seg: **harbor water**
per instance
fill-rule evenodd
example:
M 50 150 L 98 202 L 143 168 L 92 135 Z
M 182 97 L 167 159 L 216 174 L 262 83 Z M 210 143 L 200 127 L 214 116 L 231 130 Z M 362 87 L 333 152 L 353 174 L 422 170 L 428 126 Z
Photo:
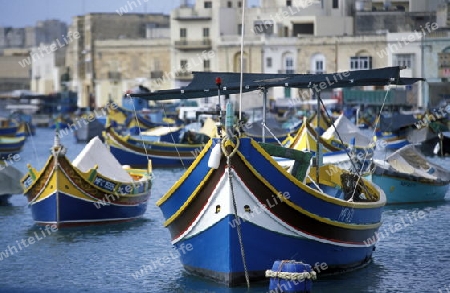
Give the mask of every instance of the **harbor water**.
M 269 292 L 269 281 L 251 285 L 250 290 L 245 287 L 230 288 L 187 274 L 183 269 L 178 257 L 182 251 L 176 251 L 171 245 L 169 231 L 163 227 L 164 218 L 155 203 L 182 174 L 184 170 L 154 170 L 155 176 L 151 199 L 147 211 L 142 219 L 133 222 L 98 226 L 69 228 L 57 230 L 34 225 L 26 199 L 23 195 L 14 195 L 10 200 L 10 206 L 0 206 L 0 292 L 50 293 L 89 292 L 95 293 L 130 292 Z M 364 268 L 350 273 L 319 279 L 313 282 L 313 293 L 343 292 L 450 292 L 450 194 L 448 193 L 445 201 L 437 203 L 387 206 L 383 214 L 383 224 L 380 230 L 380 240 L 373 255 L 373 262 Z M 53 130 L 39 128 L 35 137 L 29 137 L 18 161 L 13 164 L 24 173 L 28 163 L 37 169 L 42 168 L 48 157 L 54 134 Z M 73 160 L 84 145 L 75 143 L 72 135 L 61 138 L 68 150 L 67 156 Z M 433 157 L 432 160 L 450 170 L 450 158 Z

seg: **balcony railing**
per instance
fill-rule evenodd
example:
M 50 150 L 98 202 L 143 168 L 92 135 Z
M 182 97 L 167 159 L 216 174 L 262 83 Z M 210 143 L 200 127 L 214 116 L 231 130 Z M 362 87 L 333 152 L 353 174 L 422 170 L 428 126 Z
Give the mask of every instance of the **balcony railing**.
M 210 39 L 206 39 L 193 41 L 185 39 L 186 40 L 183 40 L 175 41 L 174 45 L 176 49 L 186 50 L 189 49 L 210 49 L 212 46 L 211 41 Z

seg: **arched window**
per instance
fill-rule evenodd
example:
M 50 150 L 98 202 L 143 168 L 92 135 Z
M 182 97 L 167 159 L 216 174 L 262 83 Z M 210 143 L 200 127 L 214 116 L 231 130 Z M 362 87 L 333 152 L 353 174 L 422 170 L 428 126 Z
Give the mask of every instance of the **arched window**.
M 354 57 L 350 57 L 350 69 L 353 70 L 359 70 L 372 69 L 372 58 L 368 53 L 368 52 L 363 50 L 363 51 L 358 52 Z
M 241 56 L 240 52 L 234 55 L 233 71 L 236 72 L 240 72 L 241 70 Z M 248 59 L 247 53 L 244 52 L 243 59 L 243 72 L 249 72 L 249 66 L 247 61 Z
M 282 54 L 282 66 L 281 73 L 292 74 L 296 73 L 295 72 L 295 65 L 294 58 L 293 54 L 289 52 L 286 52 Z

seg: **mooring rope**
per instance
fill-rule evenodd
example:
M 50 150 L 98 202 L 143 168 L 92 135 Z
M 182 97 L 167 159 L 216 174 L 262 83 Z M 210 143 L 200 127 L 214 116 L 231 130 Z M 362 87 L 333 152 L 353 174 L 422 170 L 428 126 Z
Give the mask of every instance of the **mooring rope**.
M 228 178 L 229 178 L 230 190 L 231 192 L 235 219 L 237 223 L 236 227 L 237 231 L 238 239 L 240 247 L 241 256 L 243 264 L 244 270 L 245 279 L 246 279 L 247 288 L 250 288 L 250 283 L 248 271 L 246 263 L 245 252 L 242 238 L 242 234 L 240 224 L 241 223 L 238 218 L 238 214 L 236 201 L 235 196 L 233 182 L 233 178 L 231 164 L 231 158 L 236 152 L 239 146 L 239 138 L 237 138 L 237 142 L 232 152 L 227 154 L 225 147 L 225 143 L 222 143 L 222 151 L 227 158 Z

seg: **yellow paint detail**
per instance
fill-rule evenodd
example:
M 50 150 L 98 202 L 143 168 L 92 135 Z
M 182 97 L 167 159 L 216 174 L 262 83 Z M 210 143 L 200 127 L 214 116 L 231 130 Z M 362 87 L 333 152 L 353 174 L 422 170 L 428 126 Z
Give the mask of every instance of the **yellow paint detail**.
M 158 206 L 162 205 L 167 199 L 171 197 L 174 193 L 189 176 L 198 165 L 202 159 L 211 147 L 212 145 L 212 140 L 209 140 L 208 142 L 198 156 L 181 177 L 171 188 L 168 192 L 157 201 L 156 204 Z
M 210 169 L 206 176 L 204 178 L 199 184 L 180 208 L 169 218 L 164 222 L 164 226 L 166 227 L 172 223 L 175 219 L 179 217 L 190 204 L 194 198 L 195 198 L 202 187 L 203 187 L 210 177 L 214 170 L 215 169 Z
M 51 174 L 50 179 L 41 192 L 35 199 L 35 201 L 39 201 L 44 199 L 48 197 L 52 194 L 57 190 L 68 194 L 75 197 L 86 200 L 93 201 L 93 199 L 87 196 L 82 192 L 69 180 L 61 169 L 58 168 Z
M 278 195 L 283 192 L 277 190 L 262 176 L 257 172 L 245 158 L 243 154 L 238 151 L 236 153 L 243 161 L 249 169 L 260 181 L 284 202 L 295 210 L 316 220 L 333 226 L 356 230 L 374 229 L 379 227 L 382 223 L 368 224 L 349 224 L 333 221 L 329 219 L 318 216 L 303 209 L 286 198 Z M 311 193 L 315 196 L 338 205 L 355 208 L 368 207 L 372 208 L 374 207 L 383 206 L 376 204 L 354 203 L 344 202 L 320 193 L 300 183 L 297 179 L 288 173 L 262 149 L 256 141 L 251 140 L 253 147 L 265 157 L 270 163 L 287 177 L 295 184 L 306 192 Z M 213 171 L 212 168 L 192 193 L 181 207 L 169 218 L 165 221 L 164 226 L 168 226 L 183 213 L 209 178 Z M 188 176 L 186 172 L 177 182 L 165 196 L 157 202 L 158 206 L 174 193 L 174 192 Z M 188 171 L 191 172 L 197 166 L 198 161 L 196 165 L 192 164 Z M 235 145 L 229 141 L 228 141 L 224 145 Z

